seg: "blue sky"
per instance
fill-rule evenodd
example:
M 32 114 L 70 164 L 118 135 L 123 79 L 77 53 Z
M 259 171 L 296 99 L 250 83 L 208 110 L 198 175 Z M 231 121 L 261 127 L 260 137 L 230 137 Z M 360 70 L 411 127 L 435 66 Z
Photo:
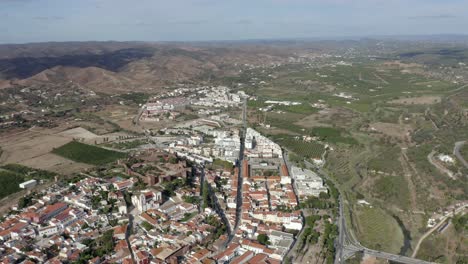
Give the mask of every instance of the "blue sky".
M 114 40 L 118 41 L 133 40 L 149 41 L 222 40 L 257 39 L 332 37 L 388 35 L 437 34 L 468 34 L 468 0 L 168 0 L 164 1 L 160 0 L 0 0 L 0 43 L 14 43 L 56 41 Z

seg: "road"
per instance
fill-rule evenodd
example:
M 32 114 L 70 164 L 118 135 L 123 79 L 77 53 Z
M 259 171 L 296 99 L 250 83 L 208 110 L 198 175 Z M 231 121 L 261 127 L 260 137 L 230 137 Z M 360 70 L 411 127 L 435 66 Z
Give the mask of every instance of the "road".
M 132 248 L 131 245 L 129 238 L 132 232 L 133 228 L 133 216 L 132 214 L 128 214 L 129 222 L 127 228 L 127 230 L 125 234 L 125 239 L 129 250 L 131 255 L 132 261 L 134 263 L 136 263 L 134 253 Z
M 298 234 L 296 235 L 296 239 L 294 240 L 292 245 L 291 245 L 289 250 L 286 254 L 284 258 L 285 259 L 287 259 L 293 257 L 296 251 L 297 243 L 298 239 L 302 236 L 303 233 L 306 228 L 305 219 L 305 215 L 301 209 L 302 223 L 302 228 Z M 283 161 L 287 168 L 288 172 L 291 172 L 291 166 L 289 163 L 289 158 L 288 151 L 284 149 L 283 150 Z M 292 182 L 292 188 L 297 201 L 298 202 L 300 201 L 295 187 L 294 182 Z
M 346 260 L 350 258 L 355 254 L 359 252 L 372 256 L 379 258 L 393 261 L 405 264 L 431 264 L 433 263 L 413 258 L 375 250 L 370 249 L 363 246 L 358 242 L 351 230 L 347 229 L 346 221 L 344 213 L 344 201 L 343 196 L 340 190 L 338 189 L 340 193 L 339 202 L 339 214 L 337 222 L 338 226 L 339 234 L 335 242 L 336 251 L 335 260 L 335 264 L 340 264 L 345 263 Z M 320 174 L 329 180 L 337 186 L 335 181 L 327 175 L 324 171 L 320 170 Z M 317 168 L 315 165 L 305 160 L 305 164 L 309 167 Z
M 461 212 L 465 209 L 467 205 L 465 204 L 462 205 L 450 213 L 443 217 L 441 221 L 436 225 L 424 234 L 419 240 L 413 252 L 412 257 L 415 257 L 417 254 L 419 250 L 420 246 L 425 239 L 432 233 L 436 230 L 447 220 L 451 217 Z
M 440 171 L 445 174 L 449 176 L 451 179 L 455 179 L 455 177 L 452 171 L 451 171 L 434 160 L 434 156 L 436 152 L 435 150 L 432 150 L 428 155 L 427 157 L 428 161 Z
M 199 169 L 200 171 L 199 170 L 200 176 L 200 194 L 199 194 L 201 198 L 200 200 L 199 209 L 199 213 L 201 213 L 203 211 L 204 205 L 203 193 L 204 189 L 204 184 L 208 184 L 205 181 L 205 173 L 204 166 L 200 166 L 200 168 L 197 168 L 197 173 Z
M 133 122 L 134 125 L 138 125 L 140 124 L 139 120 L 140 122 L 140 118 L 143 112 L 146 108 L 146 105 L 144 105 L 141 107 L 140 108 L 136 116 L 134 117 Z
M 461 154 L 460 151 L 460 150 L 464 145 L 467 142 L 465 141 L 458 141 L 460 142 L 456 142 L 454 148 L 453 153 L 462 164 L 467 168 L 468 168 L 468 163 Z
M 239 226 L 242 214 L 242 194 L 243 176 L 242 174 L 243 170 L 242 166 L 243 166 L 244 155 L 245 143 L 245 138 L 247 127 L 247 117 L 246 119 L 247 111 L 247 101 L 244 99 L 242 115 L 242 119 L 243 125 L 239 132 L 240 136 L 240 145 L 239 158 L 237 162 L 238 169 L 239 167 L 237 178 L 238 176 L 238 182 L 236 202 L 236 217 L 235 224 L 232 230 L 232 232 L 227 241 L 226 245 L 230 243 L 234 237 L 236 233 Z

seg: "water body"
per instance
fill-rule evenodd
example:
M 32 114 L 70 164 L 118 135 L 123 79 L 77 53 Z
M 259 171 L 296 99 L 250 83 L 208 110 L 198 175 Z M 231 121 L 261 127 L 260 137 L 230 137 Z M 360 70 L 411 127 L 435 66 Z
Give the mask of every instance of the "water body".
M 404 237 L 404 243 L 400 250 L 399 255 L 407 255 L 405 254 L 409 251 L 408 250 L 412 249 L 411 244 L 411 240 L 412 240 L 410 231 L 406 229 L 406 228 L 401 220 L 398 216 L 394 215 L 391 216 L 397 221 L 397 222 L 403 233 Z

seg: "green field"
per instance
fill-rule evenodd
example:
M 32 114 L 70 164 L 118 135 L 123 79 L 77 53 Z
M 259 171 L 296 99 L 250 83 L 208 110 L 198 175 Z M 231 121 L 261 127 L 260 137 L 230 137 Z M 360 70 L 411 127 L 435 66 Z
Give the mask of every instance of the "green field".
M 19 185 L 21 183 L 25 181 L 23 176 L 9 171 L 3 171 L 5 170 L 1 171 L 0 172 L 0 199 L 1 199 L 20 190 Z
M 378 198 L 386 202 L 388 202 L 397 206 L 401 209 L 408 209 L 410 205 L 409 191 L 407 182 L 402 174 L 395 176 L 380 176 L 375 182 L 373 190 L 373 194 Z
M 116 161 L 118 159 L 126 157 L 126 154 L 97 147 L 95 146 L 85 144 L 75 141 L 73 141 L 53 150 L 53 153 L 71 160 L 88 164 L 95 165 L 104 165 L 104 164 Z
M 363 245 L 373 249 L 394 253 L 399 253 L 403 243 L 403 233 L 395 219 L 394 219 L 382 210 L 378 208 L 363 207 L 357 211 L 358 225 L 358 236 L 359 240 Z
M 278 135 L 274 137 L 275 141 L 282 146 L 298 155 L 304 158 L 310 159 L 313 158 L 321 158 L 321 157 L 325 151 L 325 147 L 321 144 L 316 142 L 305 142 L 300 139 L 299 140 L 289 135 Z
M 121 142 L 117 142 L 109 143 L 105 144 L 105 146 L 116 149 L 120 149 L 124 150 L 136 148 L 142 145 L 144 145 L 148 143 L 147 140 L 142 140 L 139 139 L 135 140 L 130 140 Z
M 339 143 L 348 144 L 350 145 L 357 144 L 357 141 L 348 135 L 347 134 L 344 129 L 335 128 L 329 127 L 315 127 L 310 131 L 313 136 L 317 136 L 322 140 L 331 143 L 335 144 Z
M 368 166 L 369 170 L 374 170 L 383 172 L 388 173 L 402 173 L 402 168 L 401 164 L 399 160 L 400 152 L 401 152 L 400 147 L 396 146 L 392 146 L 394 147 L 385 148 L 375 157 L 369 161 Z
M 21 175 L 26 179 L 24 180 L 36 179 L 40 179 L 49 180 L 54 178 L 57 174 L 53 172 L 38 169 L 32 168 L 18 164 L 7 164 L 0 167 L 2 169 Z
M 9 195 L 20 191 L 19 184 L 26 181 L 33 179 L 40 180 L 51 180 L 57 174 L 52 172 L 36 169 L 24 166 L 17 164 L 8 164 L 0 167 L 0 199 L 1 199 Z

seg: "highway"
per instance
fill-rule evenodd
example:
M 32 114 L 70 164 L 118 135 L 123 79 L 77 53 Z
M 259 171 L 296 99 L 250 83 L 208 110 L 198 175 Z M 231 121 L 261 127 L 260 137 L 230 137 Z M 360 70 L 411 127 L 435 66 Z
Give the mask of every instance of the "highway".
M 345 260 L 352 257 L 355 254 L 359 252 L 382 259 L 386 259 L 400 263 L 409 264 L 432 264 L 432 262 L 417 259 L 412 257 L 408 257 L 400 255 L 370 249 L 363 246 L 351 236 L 349 234 L 346 225 L 346 221 L 344 216 L 343 201 L 340 195 L 340 205 L 338 222 L 339 230 L 339 235 L 336 244 L 336 251 L 335 264 L 345 263 Z
M 339 203 L 339 215 L 337 221 L 338 228 L 339 234 L 335 242 L 336 253 L 335 258 L 335 264 L 344 264 L 346 260 L 350 258 L 354 255 L 359 252 L 363 253 L 363 254 L 404 264 L 434 264 L 431 262 L 425 261 L 414 258 L 370 249 L 363 246 L 356 240 L 351 232 L 347 227 L 344 212 L 344 202 L 343 195 L 339 189 L 340 194 Z M 337 186 L 335 182 L 323 171 L 320 170 L 320 174 L 331 181 Z M 308 161 L 304 160 L 306 165 L 310 167 L 316 168 L 316 166 Z

